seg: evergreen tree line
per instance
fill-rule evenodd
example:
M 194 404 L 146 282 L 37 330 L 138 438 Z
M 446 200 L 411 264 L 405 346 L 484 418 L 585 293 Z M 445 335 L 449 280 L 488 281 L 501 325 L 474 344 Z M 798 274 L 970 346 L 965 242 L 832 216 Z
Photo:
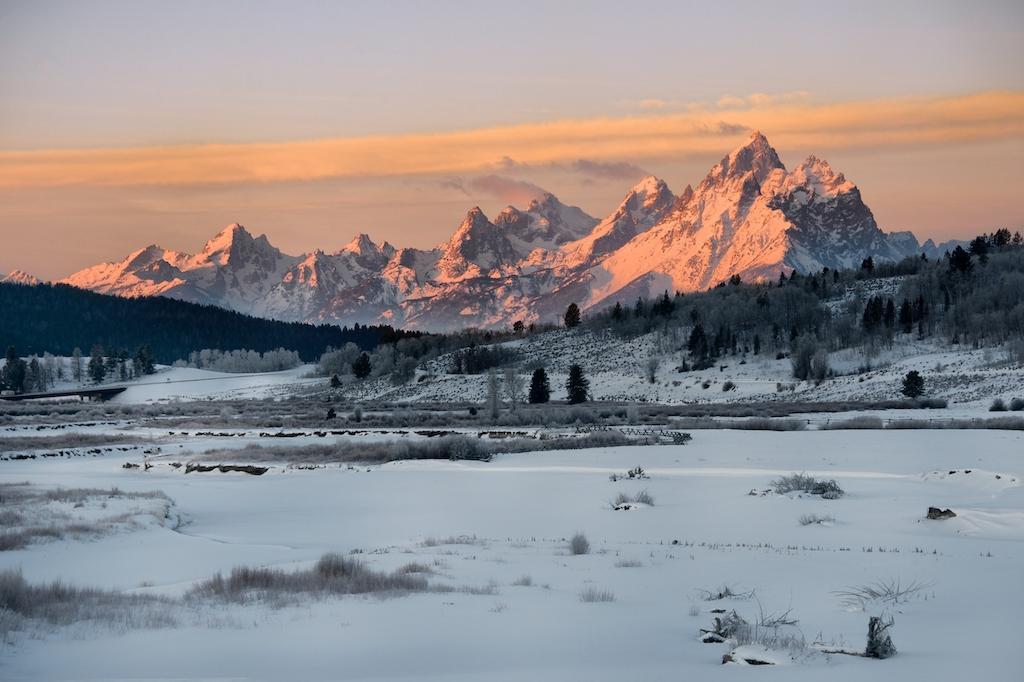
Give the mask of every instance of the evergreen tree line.
M 514 350 L 500 345 L 488 346 L 479 346 L 473 345 L 452 354 L 448 369 L 448 374 L 478 374 L 493 368 L 501 367 L 516 361 L 518 355 Z
M 79 384 L 109 381 L 126 381 L 142 375 L 155 373 L 155 366 L 149 346 L 144 345 L 137 348 L 133 356 L 123 349 L 106 354 L 100 346 L 93 346 L 88 361 L 84 359 L 80 349 L 76 347 L 68 358 L 58 357 L 47 352 L 40 358 L 34 355 L 29 356 L 27 360 L 20 356 L 15 346 L 9 346 L 5 354 L 4 365 L 0 373 L 0 390 L 22 393 L 46 392 L 54 388 L 58 382 L 69 381 Z
M 155 362 L 169 364 L 189 357 L 194 350 L 206 348 L 249 348 L 261 353 L 285 347 L 296 352 L 303 360 L 315 361 L 327 347 L 339 348 L 349 341 L 366 350 L 407 337 L 416 338 L 420 333 L 399 331 L 387 326 L 355 326 L 314 325 L 262 319 L 212 306 L 195 304 L 162 297 L 126 298 L 100 294 L 62 284 L 23 285 L 0 283 L 0 343 L 14 345 L 23 356 L 50 353 L 60 356 L 70 356 L 74 348 L 90 348 L 95 345 L 105 349 L 135 348 L 148 344 Z

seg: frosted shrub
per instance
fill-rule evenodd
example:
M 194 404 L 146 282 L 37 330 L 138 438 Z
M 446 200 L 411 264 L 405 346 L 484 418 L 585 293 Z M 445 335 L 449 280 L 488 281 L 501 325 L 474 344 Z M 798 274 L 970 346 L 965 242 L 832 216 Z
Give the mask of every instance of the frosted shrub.
M 799 516 L 799 522 L 801 526 L 816 525 L 831 524 L 835 522 L 835 517 L 830 515 L 807 514 Z
M 590 544 L 584 533 L 578 532 L 569 540 L 569 547 L 571 555 L 582 555 L 589 554 L 590 550 Z
M 774 491 L 779 494 L 785 494 L 793 492 L 802 492 L 814 495 L 819 495 L 825 499 L 836 499 L 845 494 L 839 485 L 835 480 L 819 480 L 804 474 L 792 474 L 772 481 L 771 486 Z

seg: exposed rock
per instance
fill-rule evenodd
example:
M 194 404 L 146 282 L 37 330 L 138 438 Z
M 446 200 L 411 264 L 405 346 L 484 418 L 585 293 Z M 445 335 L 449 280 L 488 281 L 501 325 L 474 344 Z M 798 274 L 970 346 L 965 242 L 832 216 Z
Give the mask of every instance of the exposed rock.
M 928 507 L 927 519 L 942 520 L 956 517 L 957 515 L 950 509 L 941 509 L 937 507 Z

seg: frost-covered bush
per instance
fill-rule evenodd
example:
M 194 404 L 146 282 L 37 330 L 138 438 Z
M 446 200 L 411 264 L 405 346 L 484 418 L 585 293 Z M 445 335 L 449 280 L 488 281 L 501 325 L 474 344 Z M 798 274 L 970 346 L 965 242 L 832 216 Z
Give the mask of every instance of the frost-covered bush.
M 590 550 L 590 544 L 584 533 L 578 532 L 569 540 L 569 550 L 572 555 L 582 555 L 589 554 Z
M 836 499 L 842 496 L 844 492 L 835 480 L 819 480 L 804 474 L 793 474 L 781 477 L 771 482 L 772 489 L 778 494 L 785 494 L 795 492 L 803 492 L 814 495 L 819 495 L 825 499 Z
M 268 372 L 285 370 L 298 366 L 302 362 L 297 352 L 280 348 L 262 353 L 252 350 L 246 350 L 242 349 L 227 351 L 216 349 L 204 349 L 200 351 L 195 351 L 190 354 L 188 366 L 195 368 L 230 373 Z
M 631 496 L 622 492 L 618 493 L 611 505 L 614 509 L 618 509 L 625 505 L 638 504 L 642 504 L 650 506 L 654 506 L 654 497 L 645 489 Z
M 830 524 L 835 522 L 835 517 L 831 515 L 806 514 L 799 516 L 799 522 L 801 526 L 816 525 Z
M 850 419 L 830 421 L 819 428 L 825 430 L 853 430 L 858 429 L 871 430 L 884 428 L 884 423 L 881 418 L 870 415 L 861 415 Z
M 994 399 L 989 408 L 989 412 L 1003 412 L 1007 411 L 1007 406 L 1001 398 Z
M 1024 410 L 1024 399 L 1017 397 L 1010 400 L 1009 409 L 1012 411 L 1020 411 Z

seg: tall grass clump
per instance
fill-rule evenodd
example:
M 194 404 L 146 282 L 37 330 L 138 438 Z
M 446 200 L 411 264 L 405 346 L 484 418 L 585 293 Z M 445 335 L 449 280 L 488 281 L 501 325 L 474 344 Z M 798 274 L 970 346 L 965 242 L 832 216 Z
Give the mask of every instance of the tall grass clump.
M 399 570 L 392 573 L 379 572 L 369 568 L 359 560 L 335 554 L 324 554 L 311 569 L 288 572 L 278 569 L 259 567 L 236 567 L 226 576 L 219 573 L 193 587 L 188 593 L 188 597 L 212 597 L 232 601 L 242 601 L 251 596 L 264 598 L 289 594 L 295 595 L 308 594 L 383 594 L 424 591 L 428 589 L 427 580 L 423 577 Z
M 870 603 L 887 603 L 893 605 L 902 604 L 908 602 L 931 585 L 914 580 L 906 583 L 898 579 L 887 579 L 868 584 L 847 588 L 833 592 L 840 599 L 845 606 L 863 608 Z
M 6 640 L 12 631 L 28 629 L 34 622 L 54 626 L 65 626 L 84 621 L 117 629 L 167 627 L 176 625 L 171 599 L 151 595 L 129 594 L 107 590 L 75 587 L 59 581 L 41 584 L 30 584 L 17 569 L 0 571 L 0 636 Z
M 611 602 L 615 601 L 615 595 L 610 591 L 589 587 L 579 592 L 579 598 L 581 602 L 588 603 Z

